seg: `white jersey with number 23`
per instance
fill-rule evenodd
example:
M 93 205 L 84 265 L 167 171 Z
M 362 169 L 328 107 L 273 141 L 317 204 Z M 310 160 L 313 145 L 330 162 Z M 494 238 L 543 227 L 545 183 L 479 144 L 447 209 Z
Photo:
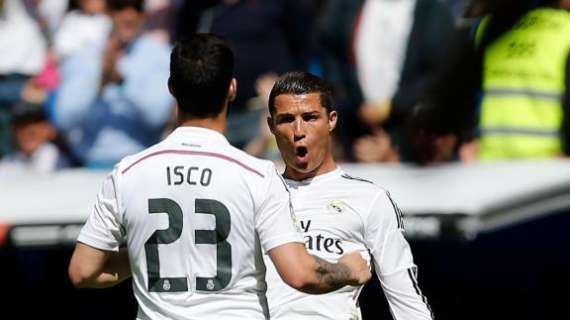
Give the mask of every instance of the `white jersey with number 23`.
M 133 277 L 133 290 L 139 305 L 137 319 L 266 319 L 268 311 L 265 299 L 262 253 L 288 242 L 302 242 L 302 237 L 294 226 L 290 210 L 289 195 L 283 182 L 276 172 L 273 163 L 254 158 L 231 146 L 221 134 L 208 129 L 193 127 L 180 127 L 160 143 L 140 153 L 123 159 L 106 179 L 99 194 L 94 208 L 77 241 L 102 250 L 117 251 L 122 241 L 126 241 Z

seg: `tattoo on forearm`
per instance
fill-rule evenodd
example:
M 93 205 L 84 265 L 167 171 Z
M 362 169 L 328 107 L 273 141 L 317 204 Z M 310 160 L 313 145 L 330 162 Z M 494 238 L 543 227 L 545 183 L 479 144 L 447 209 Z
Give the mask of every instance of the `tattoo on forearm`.
M 342 287 L 348 283 L 351 279 L 351 273 L 350 269 L 343 264 L 339 263 L 335 264 L 330 263 L 318 257 L 314 256 L 317 264 L 316 272 L 323 287 L 321 288 L 329 290 L 330 289 L 335 290 Z

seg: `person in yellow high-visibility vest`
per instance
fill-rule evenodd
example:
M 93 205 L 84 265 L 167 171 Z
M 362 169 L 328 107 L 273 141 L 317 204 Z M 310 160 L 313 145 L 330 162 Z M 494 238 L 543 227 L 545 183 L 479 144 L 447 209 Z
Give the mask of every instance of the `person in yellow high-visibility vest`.
M 493 15 L 485 17 L 479 25 L 475 38 L 476 43 L 482 50 L 482 95 L 479 118 L 479 138 L 477 157 L 482 161 L 491 160 L 529 158 L 546 158 L 557 157 L 569 154 L 569 113 L 570 99 L 567 91 L 570 86 L 570 65 L 569 61 L 570 47 L 570 0 L 556 1 L 542 1 L 541 5 L 524 14 L 507 30 L 486 43 L 483 40 L 495 21 Z

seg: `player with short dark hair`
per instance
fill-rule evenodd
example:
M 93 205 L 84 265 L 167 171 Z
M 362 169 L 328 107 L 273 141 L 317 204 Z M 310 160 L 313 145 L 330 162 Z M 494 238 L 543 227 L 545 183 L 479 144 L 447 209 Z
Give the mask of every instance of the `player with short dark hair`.
M 186 116 L 201 117 L 215 116 L 221 113 L 224 106 L 225 95 L 227 88 L 233 77 L 234 57 L 229 44 L 220 38 L 199 34 L 194 36 L 191 42 L 181 42 L 172 50 L 169 84 L 170 89 L 179 102 L 179 108 Z
M 288 72 L 278 81 L 274 85 L 270 93 L 268 102 L 269 106 L 269 110 L 272 115 L 275 111 L 275 100 L 277 96 L 286 94 L 297 95 L 302 95 L 312 93 L 319 93 L 320 103 L 326 110 L 329 113 L 333 111 L 333 97 L 332 90 L 328 84 L 322 79 L 309 73 L 296 71 L 298 72 Z
M 410 248 L 403 235 L 404 228 L 401 213 L 387 191 L 366 180 L 350 176 L 337 166 L 331 152 L 331 134 L 337 123 L 337 112 L 333 110 L 329 87 L 322 79 L 304 72 L 286 73 L 278 79 L 271 93 L 270 116 L 267 120 L 271 131 L 275 135 L 279 149 L 286 165 L 284 176 L 291 193 L 293 209 L 304 235 L 305 246 L 313 254 L 332 262 L 337 261 L 347 251 L 360 251 L 370 259 L 380 280 L 395 320 L 432 319 L 431 311 L 417 284 L 417 273 Z M 268 297 L 271 319 L 361 319 L 357 302 L 360 288 L 345 287 L 325 295 L 312 296 L 293 290 L 280 280 L 277 272 L 267 258 Z
M 308 293 L 324 293 L 349 285 L 360 285 L 370 278 L 369 268 L 359 253 L 347 254 L 334 265 L 308 254 L 293 222 L 288 191 L 271 162 L 254 158 L 231 146 L 221 133 L 225 130 L 228 105 L 236 96 L 237 80 L 227 76 L 232 74 L 232 52 L 224 41 L 212 35 L 197 35 L 186 42 L 180 42 L 173 51 L 172 76 L 169 81 L 171 91 L 179 103 L 178 115 L 179 127 L 163 141 L 137 154 L 124 158 L 107 178 L 99 194 L 93 211 L 81 232 L 69 268 L 70 279 L 76 287 L 102 287 L 116 284 L 132 273 L 134 293 L 139 305 L 138 319 L 268 319 L 262 252 L 268 253 L 282 278 L 288 285 Z M 221 95 L 220 106 L 211 104 L 212 112 L 201 105 L 213 101 L 211 95 Z M 120 244 L 125 239 L 128 251 L 119 250 Z

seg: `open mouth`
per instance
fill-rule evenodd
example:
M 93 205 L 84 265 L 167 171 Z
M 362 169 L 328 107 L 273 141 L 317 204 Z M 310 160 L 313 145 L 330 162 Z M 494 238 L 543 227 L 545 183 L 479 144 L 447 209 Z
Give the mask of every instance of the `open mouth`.
M 296 147 L 296 155 L 301 158 L 305 157 L 307 155 L 308 151 L 306 147 L 300 146 L 302 147 Z

